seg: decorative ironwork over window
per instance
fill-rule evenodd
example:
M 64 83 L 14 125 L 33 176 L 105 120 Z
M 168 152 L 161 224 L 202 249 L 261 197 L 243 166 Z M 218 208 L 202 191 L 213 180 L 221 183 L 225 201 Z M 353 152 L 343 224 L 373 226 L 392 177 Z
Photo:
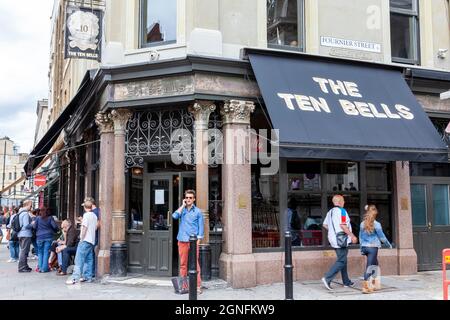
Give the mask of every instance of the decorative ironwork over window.
M 222 163 L 223 159 L 223 149 L 222 126 L 222 122 L 220 113 L 216 109 L 216 111 L 210 114 L 208 126 L 208 144 L 211 148 L 210 160 L 209 165 L 211 167 L 217 167 L 219 163 Z
M 146 112 L 135 112 L 132 118 L 128 121 L 126 133 L 126 169 L 133 167 L 139 167 L 143 168 L 144 164 L 144 157 L 163 155 L 170 155 L 171 150 L 181 141 L 173 139 L 174 134 L 176 130 L 188 130 L 193 138 L 193 131 L 194 119 L 193 115 L 183 108 L 178 110 L 169 110 Z M 190 147 L 193 149 L 193 143 Z
M 433 118 L 431 120 L 436 129 L 440 135 L 442 140 L 446 143 L 449 148 L 450 148 L 450 139 L 449 134 L 446 133 L 445 130 L 449 122 L 449 119 Z

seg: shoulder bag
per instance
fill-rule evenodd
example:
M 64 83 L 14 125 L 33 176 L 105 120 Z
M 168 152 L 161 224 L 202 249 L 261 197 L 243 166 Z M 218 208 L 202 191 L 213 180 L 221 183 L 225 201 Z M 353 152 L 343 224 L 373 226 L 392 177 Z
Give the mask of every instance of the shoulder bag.
M 344 248 L 348 247 L 348 236 L 345 232 L 341 231 L 337 233 L 336 232 L 334 225 L 333 214 L 333 210 L 331 218 L 332 220 L 332 225 L 336 236 L 337 246 L 341 248 Z

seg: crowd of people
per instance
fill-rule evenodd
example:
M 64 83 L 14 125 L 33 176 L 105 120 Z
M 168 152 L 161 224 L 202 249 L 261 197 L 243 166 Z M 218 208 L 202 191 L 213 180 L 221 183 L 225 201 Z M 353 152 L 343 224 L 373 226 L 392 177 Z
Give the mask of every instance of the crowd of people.
M 41 273 L 56 271 L 56 275 L 61 276 L 68 275 L 69 265 L 74 264 L 72 275 L 67 279 L 66 284 L 74 284 L 78 282 L 94 282 L 96 271 L 96 257 L 95 250 L 98 243 L 98 229 L 100 225 L 100 211 L 92 197 L 86 197 L 82 205 L 84 211 L 83 215 L 76 218 L 73 222 L 68 219 L 61 221 L 51 214 L 51 210 L 45 207 L 33 208 L 32 200 L 25 200 L 19 207 L 13 206 L 6 208 L 0 208 L 0 226 L 6 225 L 6 238 L 10 256 L 7 263 L 18 263 L 18 272 L 24 273 L 33 271 L 28 264 L 28 259 L 37 259 L 38 261 L 35 271 Z M 0 242 L 4 236 L 0 228 Z

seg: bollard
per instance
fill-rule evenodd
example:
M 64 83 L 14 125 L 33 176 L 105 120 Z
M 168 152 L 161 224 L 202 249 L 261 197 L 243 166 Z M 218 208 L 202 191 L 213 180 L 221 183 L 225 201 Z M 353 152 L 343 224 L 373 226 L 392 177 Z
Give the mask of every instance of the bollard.
M 442 261 L 443 281 L 443 298 L 444 300 L 448 300 L 448 292 L 450 284 L 450 279 L 447 279 L 446 275 L 447 269 L 447 264 L 449 264 L 450 266 L 450 249 L 444 249 L 442 252 Z
M 293 276 L 292 253 L 292 237 L 290 231 L 286 231 L 285 234 L 285 267 L 284 265 L 285 271 L 285 300 L 293 300 Z
M 197 240 L 197 236 L 195 235 L 191 235 L 189 240 L 190 242 L 188 261 L 189 261 L 189 272 L 188 270 L 189 278 L 189 300 L 197 300 L 197 251 L 197 243 L 196 245 Z

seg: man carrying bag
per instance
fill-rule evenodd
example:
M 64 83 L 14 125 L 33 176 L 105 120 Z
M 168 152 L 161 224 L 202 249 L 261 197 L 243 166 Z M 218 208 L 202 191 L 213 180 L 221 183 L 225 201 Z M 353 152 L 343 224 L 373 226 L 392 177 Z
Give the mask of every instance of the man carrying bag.
M 348 276 L 347 269 L 347 265 L 348 245 L 351 243 L 357 243 L 357 239 L 352 232 L 350 221 L 347 211 L 343 208 L 345 203 L 343 195 L 334 195 L 332 199 L 334 207 L 327 214 L 324 222 L 323 227 L 328 230 L 328 239 L 331 246 L 335 249 L 337 258 L 336 262 L 334 264 L 321 280 L 328 290 L 332 290 L 331 285 L 330 285 L 333 279 L 340 270 L 344 287 L 352 287 L 354 284 Z

